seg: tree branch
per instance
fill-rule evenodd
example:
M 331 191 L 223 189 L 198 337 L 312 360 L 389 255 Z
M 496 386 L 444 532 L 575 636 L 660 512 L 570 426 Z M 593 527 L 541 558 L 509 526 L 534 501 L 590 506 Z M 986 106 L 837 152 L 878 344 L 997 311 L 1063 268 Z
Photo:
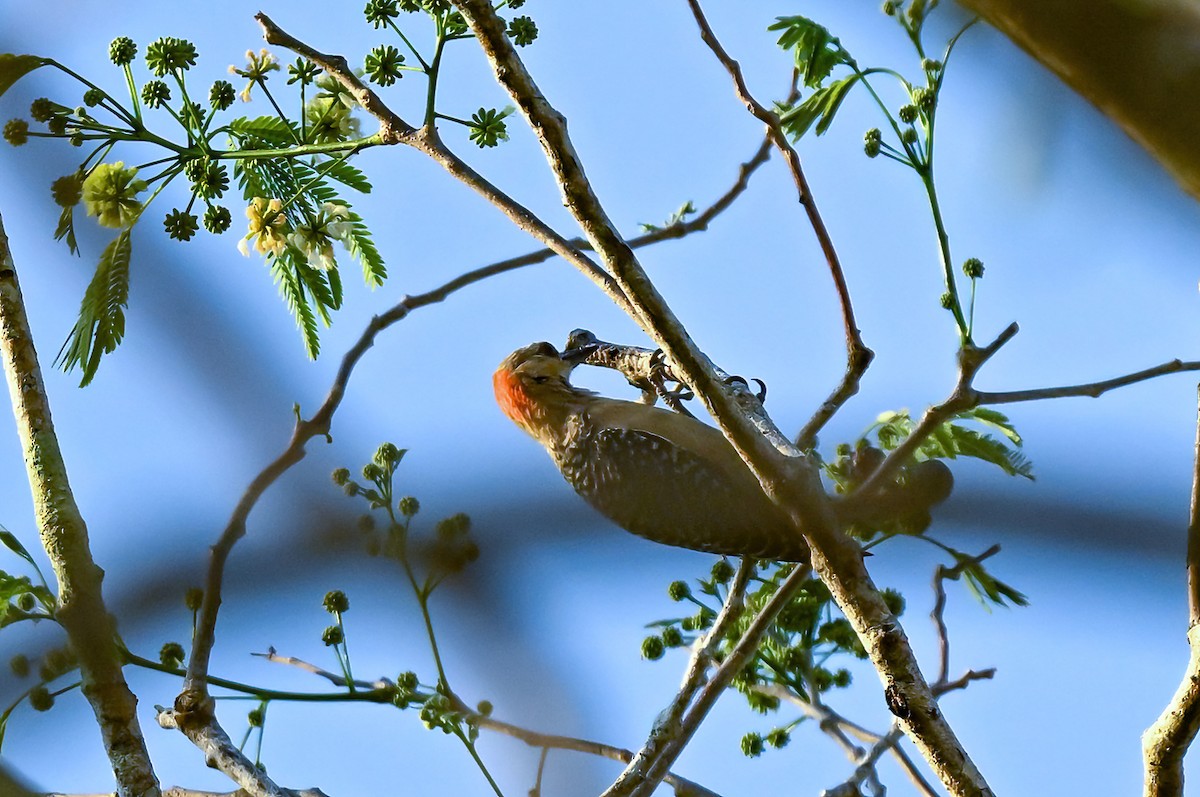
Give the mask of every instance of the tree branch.
M 842 313 L 847 349 L 847 365 L 843 380 L 803 428 L 797 438 L 797 447 L 807 451 L 815 446 L 817 433 L 858 390 L 860 381 L 873 359 L 873 352 L 864 344 L 855 319 L 852 302 L 841 264 L 834 245 L 817 207 L 806 179 L 798 153 L 788 140 L 777 115 L 768 109 L 753 96 L 746 85 L 740 66 L 723 48 L 708 22 L 697 0 L 686 0 L 699 28 L 701 38 L 731 77 L 737 98 L 751 114 L 766 126 L 768 139 L 781 154 L 793 179 L 798 197 L 818 241 L 831 273 Z
M 941 714 L 903 632 L 863 565 L 861 547 L 842 532 L 814 461 L 800 453 L 755 402 L 737 401 L 736 391 L 720 382 L 710 360 L 701 352 L 650 281 L 640 263 L 612 225 L 594 193 L 568 135 L 564 118 L 543 96 L 506 35 L 505 26 L 488 0 L 452 0 L 472 29 L 492 67 L 493 73 L 536 133 L 570 211 L 633 307 L 632 316 L 665 353 L 672 367 L 695 392 L 762 485 L 764 492 L 786 512 L 812 549 L 812 563 L 866 648 L 885 686 L 888 703 L 946 786 L 954 795 L 991 795 L 989 788 Z
M 1183 758 L 1200 730 L 1200 410 L 1198 412 L 1195 460 L 1187 537 L 1187 575 L 1189 622 L 1187 635 L 1190 651 L 1188 665 L 1178 689 L 1160 716 L 1145 732 L 1142 739 L 1145 772 L 1144 779 L 1144 797 L 1182 797 L 1184 781 Z
M 9 243 L 0 218 L 0 351 L 22 447 L 42 544 L 52 564 L 59 585 L 55 620 L 65 629 L 81 669 L 83 693 L 93 709 L 121 797 L 156 797 L 160 790 L 136 715 L 137 700 L 124 679 L 114 620 L 105 607 L 101 585 L 103 573 L 92 558 L 86 525 L 73 496 L 56 434 Z

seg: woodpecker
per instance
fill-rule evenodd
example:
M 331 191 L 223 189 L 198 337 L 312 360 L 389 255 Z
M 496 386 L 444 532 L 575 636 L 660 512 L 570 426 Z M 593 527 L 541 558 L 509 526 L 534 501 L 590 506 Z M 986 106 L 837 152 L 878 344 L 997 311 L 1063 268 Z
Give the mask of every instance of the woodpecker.
M 640 403 L 603 397 L 570 384 L 569 375 L 587 351 L 569 351 L 562 354 L 551 344 L 543 341 L 516 350 L 503 361 L 493 375 L 494 394 L 503 413 L 545 447 L 566 481 L 594 508 L 626 530 L 655 542 L 718 554 L 788 561 L 807 561 L 808 547 L 784 514 L 768 499 L 733 447 L 717 429 L 681 414 Z

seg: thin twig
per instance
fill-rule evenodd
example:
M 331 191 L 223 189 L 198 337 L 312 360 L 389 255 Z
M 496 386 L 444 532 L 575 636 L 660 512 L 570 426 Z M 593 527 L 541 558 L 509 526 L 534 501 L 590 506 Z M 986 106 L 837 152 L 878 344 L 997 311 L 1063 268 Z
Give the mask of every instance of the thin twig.
M 781 610 L 788 605 L 798 590 L 811 576 L 811 567 L 806 564 L 798 564 L 750 624 L 735 646 L 701 690 L 676 730 L 651 760 L 649 768 L 643 773 L 631 773 L 631 777 L 620 780 L 603 793 L 603 797 L 617 797 L 622 794 L 631 797 L 649 797 L 691 739 L 712 708 L 734 678 L 757 652 L 759 643 Z
M 696 695 L 708 680 L 708 669 L 714 661 L 715 653 L 731 627 L 742 614 L 746 589 L 750 579 L 755 571 L 755 561 L 746 557 L 741 561 L 721 609 L 709 631 L 695 644 L 680 688 L 667 708 L 659 715 L 647 739 L 609 790 L 612 794 L 620 794 L 622 789 L 634 787 L 651 769 L 661 751 L 677 737 L 686 712 Z
M 1169 374 L 1200 370 L 1200 361 L 1184 361 L 1176 359 L 1157 366 L 1111 379 L 1079 385 L 1006 392 L 977 392 L 978 403 L 982 405 L 990 405 L 1069 397 L 1098 397 L 1108 391 Z
M 1195 458 L 1187 540 L 1187 587 L 1189 614 L 1188 640 L 1190 651 L 1188 665 L 1177 691 L 1160 716 L 1143 734 L 1144 780 L 1144 797 L 1182 797 L 1184 780 L 1183 758 L 1200 730 L 1200 410 L 1198 410 L 1197 433 L 1194 454 Z
M 930 616 L 935 626 L 939 648 L 939 673 L 933 687 L 936 692 L 938 685 L 947 683 L 950 663 L 950 649 L 949 636 L 944 617 L 947 596 L 945 586 L 946 580 L 956 580 L 969 564 L 977 564 L 1000 552 L 1000 546 L 996 543 L 978 556 L 963 560 L 948 568 L 939 564 L 935 571 L 933 579 L 933 588 L 935 596 L 934 606 Z
M 768 137 L 781 154 L 793 179 L 798 197 L 817 239 L 830 271 L 841 308 L 847 351 L 846 372 L 840 384 L 819 408 L 797 437 L 797 447 L 807 451 L 815 445 L 816 435 L 844 403 L 858 392 L 859 384 L 873 358 L 873 352 L 864 344 L 855 319 L 852 302 L 842 266 L 834 245 L 817 207 L 804 173 L 799 155 L 789 141 L 778 116 L 755 98 L 748 89 L 739 64 L 724 49 L 708 22 L 697 0 L 686 0 L 699 28 L 701 38 L 732 78 L 737 98 L 751 114 L 766 126 Z

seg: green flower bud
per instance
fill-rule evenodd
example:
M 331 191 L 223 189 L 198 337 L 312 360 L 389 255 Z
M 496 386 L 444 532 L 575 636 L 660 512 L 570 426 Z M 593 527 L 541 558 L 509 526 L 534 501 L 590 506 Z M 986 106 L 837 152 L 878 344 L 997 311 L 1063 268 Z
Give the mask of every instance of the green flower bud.
M 980 259 L 976 258 L 969 258 L 964 262 L 962 267 L 965 275 L 972 279 L 982 278 L 984 274 L 984 265 Z
M 907 144 L 915 144 L 918 139 L 917 131 L 913 128 L 909 127 L 902 131 L 901 138 L 902 141 Z
M 363 478 L 369 481 L 377 481 L 384 476 L 384 470 L 377 464 L 373 462 L 365 465 L 362 470 L 362 474 Z
M 932 74 L 941 71 L 943 65 L 941 62 L 933 59 L 926 58 L 921 61 L 922 69 L 926 72 Z
M 715 583 L 726 584 L 732 579 L 735 571 L 732 565 L 724 557 L 712 565 L 711 575 L 712 579 Z
M 644 659 L 651 660 L 658 660 L 664 655 L 665 647 L 662 638 L 658 636 L 649 636 L 644 639 L 641 646 L 641 654 Z
M 87 89 L 83 96 L 84 104 L 89 107 L 94 107 L 100 104 L 105 99 L 106 95 L 103 91 L 97 88 Z
M 419 512 L 420 506 L 418 499 L 412 496 L 406 496 L 401 498 L 398 504 L 399 510 L 403 516 L 411 518 Z
M 940 305 L 945 309 L 949 310 L 953 308 L 955 304 L 954 298 L 952 294 L 947 291 L 940 296 Z
M 522 47 L 532 43 L 538 37 L 538 30 L 536 25 L 530 17 L 526 16 L 521 16 L 513 19 L 509 24 L 506 32 L 516 45 Z
M 260 728 L 263 726 L 265 719 L 265 712 L 264 707 L 260 706 L 248 712 L 247 719 L 249 726 L 253 728 Z
M 54 697 L 50 694 L 48 689 L 44 685 L 40 685 L 33 688 L 30 692 L 28 697 L 30 706 L 36 711 L 42 712 L 50 710 L 54 704 Z
M 20 594 L 17 598 L 16 602 L 17 608 L 26 613 L 32 612 L 36 606 L 36 599 L 32 593 L 26 592 Z
M 396 0 L 368 0 L 363 12 L 367 22 L 371 23 L 377 29 L 385 26 L 399 15 L 399 11 Z
M 209 94 L 209 102 L 211 107 L 219 111 L 223 111 L 227 109 L 234 103 L 236 95 L 233 87 L 228 81 L 222 80 L 217 80 L 212 84 Z
M 178 209 L 173 209 L 164 219 L 164 228 L 170 238 L 182 241 L 189 241 L 200 227 L 196 215 Z
M 185 604 L 188 609 L 192 611 L 197 611 L 201 608 L 204 593 L 202 589 L 197 587 L 193 587 L 188 589 L 185 595 Z
M 28 142 L 28 136 L 29 126 L 27 120 L 16 118 L 7 122 L 3 129 L 3 138 L 12 146 L 21 146 Z
M 43 123 L 47 122 L 54 116 L 57 111 L 59 106 L 47 98 L 42 97 L 34 100 L 31 104 L 30 109 L 30 115 L 36 121 Z
M 160 662 L 167 667 L 178 668 L 182 663 L 185 655 L 185 651 L 182 645 L 176 642 L 167 642 L 160 648 L 159 657 Z
M 206 211 L 203 218 L 203 225 L 208 232 L 215 234 L 220 234 L 228 230 L 231 225 L 231 215 L 229 209 L 223 206 L 210 206 Z
M 171 37 L 161 37 L 148 46 L 146 54 L 146 64 L 156 77 L 162 77 L 171 72 L 178 71 L 186 71 L 196 64 L 197 52 L 195 46 L 187 40 Z
M 416 690 L 419 684 L 418 678 L 415 672 L 410 671 L 406 671 L 397 676 L 396 683 L 398 688 L 408 692 Z
M 370 81 L 385 87 L 390 86 L 403 77 L 402 66 L 404 62 L 404 56 L 394 45 L 381 45 L 372 49 L 365 58 L 364 67 Z
M 677 580 L 670 583 L 668 590 L 668 595 L 672 601 L 678 602 L 686 599 L 692 594 L 689 586 L 685 581 Z
M 83 174 L 76 172 L 56 179 L 51 186 L 52 195 L 56 204 L 61 207 L 72 207 L 79 203 L 82 197 Z
M 141 93 L 141 97 L 144 104 L 150 108 L 157 108 L 166 104 L 171 98 L 171 94 L 169 86 L 164 82 L 160 80 L 152 80 L 144 83 Z
M 906 124 L 913 124 L 918 115 L 918 110 L 915 105 L 907 104 L 899 109 L 898 115 L 901 121 Z
M 113 64 L 119 66 L 124 66 L 132 62 L 137 53 L 137 45 L 128 37 L 121 36 L 115 39 L 110 43 L 109 50 L 109 57 Z
M 349 478 L 349 472 L 347 468 L 338 468 L 333 471 L 332 475 L 332 479 L 335 485 L 342 486 L 347 485 Z
M 748 733 L 741 739 L 741 749 L 744 755 L 752 758 L 760 756 L 764 751 L 764 741 L 761 735 L 757 733 Z
M 360 493 L 360 488 L 356 483 L 347 481 L 343 485 L 343 491 L 347 496 L 352 497 L 356 496 Z
M 77 148 L 83 146 L 84 139 L 81 133 L 76 133 L 68 139 L 69 145 Z
M 933 110 L 936 104 L 936 94 L 931 88 L 916 88 L 912 93 L 912 98 L 914 103 L 927 113 Z
M 379 446 L 373 457 L 373 461 L 382 467 L 397 463 L 403 456 L 403 452 L 390 442 L 385 442 Z
M 327 593 L 323 599 L 323 606 L 328 613 L 333 614 L 339 614 L 347 612 L 349 607 L 348 597 L 340 590 L 334 590 Z
M 664 645 L 671 648 L 683 646 L 684 642 L 680 629 L 674 626 L 667 626 L 661 633 L 661 638 Z
M 864 150 L 867 156 L 871 158 L 877 157 L 880 151 L 882 142 L 882 136 L 881 131 L 877 128 L 872 128 L 864 133 Z
M 787 746 L 790 740 L 790 734 L 785 728 L 776 728 L 767 734 L 766 738 L 766 742 L 776 749 L 781 749 Z
M 482 700 L 477 704 L 477 713 L 485 717 L 491 716 L 493 709 L 493 705 L 490 701 Z
M 327 646 L 335 646 L 341 644 L 344 640 L 344 634 L 343 629 L 339 626 L 334 625 L 326 628 L 322 634 L 322 641 Z
M 66 115 L 62 114 L 57 114 L 48 120 L 47 127 L 49 132 L 53 135 L 60 136 L 65 134 L 68 126 L 68 119 Z
M 10 661 L 10 668 L 15 677 L 24 678 L 28 676 L 30 672 L 30 663 L 28 657 L 23 654 L 17 654 L 12 657 Z
M 832 674 L 832 685 L 838 688 L 846 688 L 852 683 L 852 675 L 846 668 L 840 668 Z

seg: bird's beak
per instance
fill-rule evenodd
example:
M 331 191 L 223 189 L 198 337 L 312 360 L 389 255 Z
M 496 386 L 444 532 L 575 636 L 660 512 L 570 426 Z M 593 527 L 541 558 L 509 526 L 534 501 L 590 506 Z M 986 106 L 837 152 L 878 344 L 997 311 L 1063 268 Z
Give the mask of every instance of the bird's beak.
M 560 358 L 573 367 L 579 365 L 598 349 L 598 345 L 593 343 L 569 348 L 559 354 Z

